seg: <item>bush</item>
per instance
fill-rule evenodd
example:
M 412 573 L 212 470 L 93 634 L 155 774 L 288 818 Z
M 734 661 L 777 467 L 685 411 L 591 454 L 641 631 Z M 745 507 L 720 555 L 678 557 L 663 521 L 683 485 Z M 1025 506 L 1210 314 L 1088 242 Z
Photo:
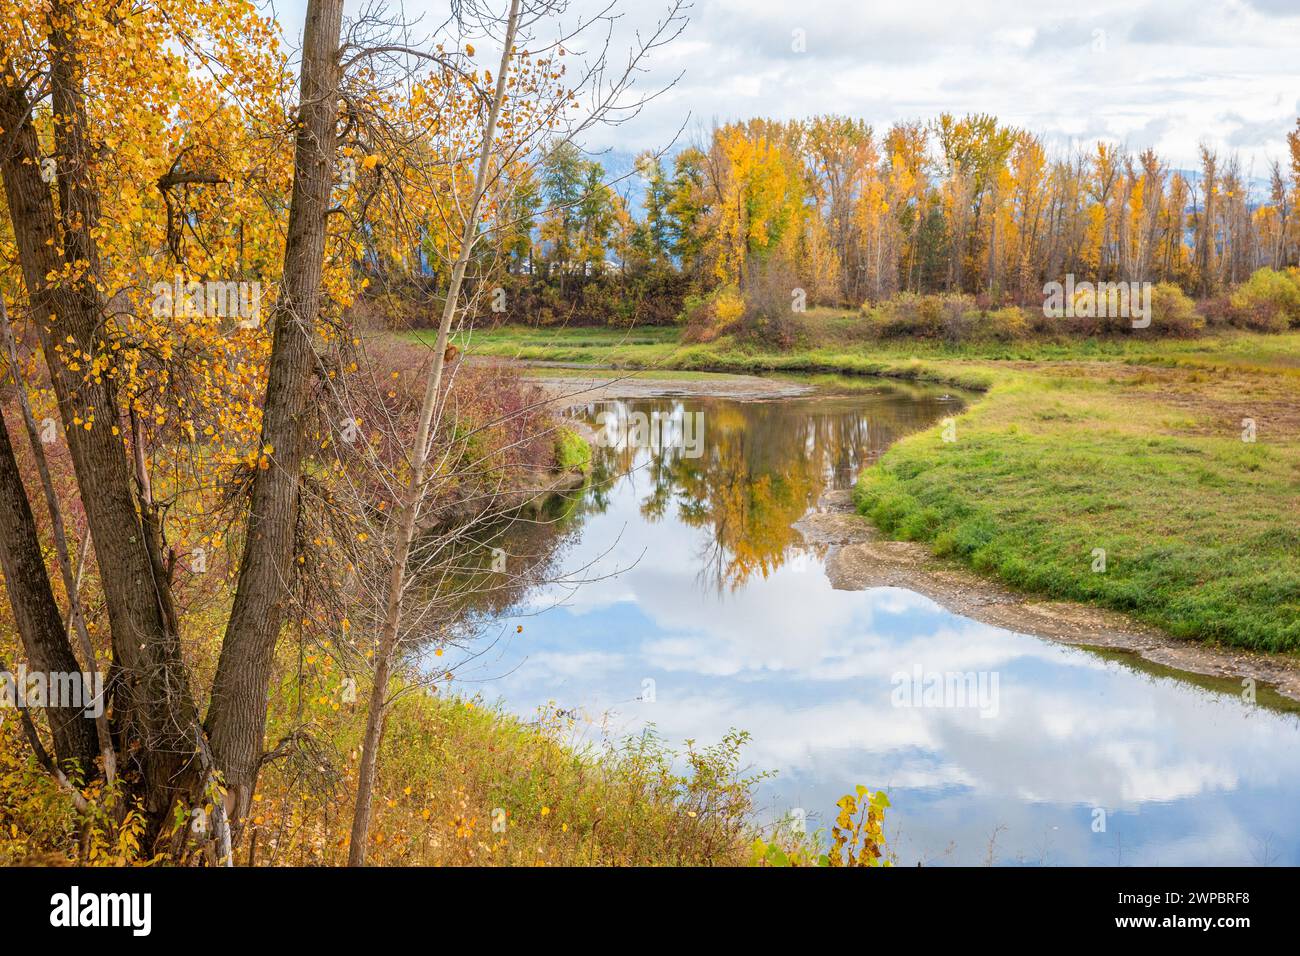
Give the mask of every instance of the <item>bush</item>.
M 1152 330 L 1158 332 L 1180 337 L 1189 337 L 1204 329 L 1206 319 L 1197 312 L 1194 302 L 1174 283 L 1164 282 L 1156 285 L 1152 290 L 1151 311 Z
M 1079 282 L 1075 289 L 1073 307 L 1074 317 L 1065 319 L 1067 331 L 1077 335 L 1130 334 L 1134 328 L 1133 323 L 1138 320 L 1145 298 L 1140 285 L 1135 286 L 1127 281 L 1111 280 Z
M 968 313 L 975 313 L 975 300 L 970 296 L 958 294 L 919 294 L 906 292 L 876 307 L 864 304 L 862 311 L 883 338 L 903 338 L 908 337 L 942 339 L 951 342 L 959 342 L 972 331 L 973 323 Z
M 721 327 L 725 328 L 740 320 L 745 311 L 745 301 L 738 291 L 733 287 L 728 287 L 719 291 L 713 302 L 713 311 L 716 318 Z
M 802 290 L 802 285 L 792 265 L 781 257 L 774 256 L 766 261 L 755 264 L 746 277 L 743 286 L 743 307 L 740 327 L 743 336 L 762 346 L 786 350 L 795 346 L 799 330 L 795 317 L 796 294 Z
M 859 331 L 864 338 L 871 339 L 878 339 L 884 337 L 884 330 L 887 322 L 887 318 L 882 308 L 865 301 L 860 307 L 860 314 L 862 321 L 859 327 Z
M 729 285 L 721 287 L 704 296 L 688 296 L 685 302 L 682 317 L 685 326 L 682 338 L 685 343 L 704 343 L 711 342 L 737 325 L 745 310 L 745 302 L 737 288 Z
M 1011 306 L 988 313 L 983 322 L 981 331 L 985 335 L 997 341 L 1013 341 L 1022 338 L 1029 333 L 1031 325 L 1022 308 Z
M 1283 331 L 1289 326 L 1300 326 L 1300 278 L 1294 269 L 1281 272 L 1266 267 L 1258 270 L 1229 297 L 1229 316 L 1234 323 L 1259 331 Z
M 978 336 L 980 327 L 983 323 L 983 311 L 976 309 L 964 308 L 964 302 L 941 303 L 939 307 L 942 340 L 949 345 L 956 345 Z
M 556 432 L 553 456 L 556 470 L 563 472 L 576 470 L 585 473 L 591 471 L 592 459 L 592 449 L 586 440 L 574 430 L 566 427 L 561 427 Z

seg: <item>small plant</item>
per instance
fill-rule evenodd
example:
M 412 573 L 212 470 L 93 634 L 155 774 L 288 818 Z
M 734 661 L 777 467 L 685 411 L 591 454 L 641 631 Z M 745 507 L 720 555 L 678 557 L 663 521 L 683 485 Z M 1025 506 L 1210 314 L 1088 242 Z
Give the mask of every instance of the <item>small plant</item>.
M 819 829 L 810 834 L 792 831 L 785 823 L 778 824 L 769 840 L 758 838 L 751 844 L 751 865 L 771 867 L 821 866 L 826 867 L 861 866 L 865 867 L 892 866 L 892 859 L 888 857 L 883 829 L 884 811 L 891 805 L 884 791 L 872 792 L 860 784 L 853 794 L 847 794 L 835 803 L 840 811 L 831 829 L 832 846 L 828 852 L 820 852 L 824 831 Z
M 889 866 L 892 862 L 885 857 L 885 840 L 883 832 L 884 811 L 891 805 L 884 791 L 871 792 L 859 784 L 854 795 L 848 793 L 837 802 L 840 812 L 832 829 L 833 846 L 827 860 L 828 866 Z
M 1194 302 L 1174 283 L 1163 282 L 1154 286 L 1152 293 L 1152 318 L 1154 329 L 1158 332 L 1182 337 L 1195 335 L 1205 327 L 1205 320 L 1196 310 Z
M 30 865 L 135 866 L 153 863 L 142 844 L 146 820 L 140 809 L 124 797 L 118 780 L 111 787 L 98 780 L 83 788 L 74 780 L 81 809 L 41 766 L 19 738 L 18 720 L 0 721 L 0 866 Z
M 1293 270 L 1282 272 L 1267 268 L 1261 268 L 1252 274 L 1249 279 L 1234 291 L 1229 300 L 1229 313 L 1233 321 L 1248 328 L 1272 332 L 1284 331 L 1289 325 L 1300 325 L 1300 285 Z
M 1023 309 L 1013 306 L 1009 306 L 988 313 L 984 321 L 982 330 L 986 336 L 996 341 L 1005 342 L 1021 339 L 1029 332 L 1030 326 Z
M 713 341 L 719 336 L 734 328 L 744 314 L 746 302 L 735 285 L 721 286 L 708 295 L 687 297 L 683 311 L 685 328 L 683 332 L 682 341 L 690 343 L 705 343 Z

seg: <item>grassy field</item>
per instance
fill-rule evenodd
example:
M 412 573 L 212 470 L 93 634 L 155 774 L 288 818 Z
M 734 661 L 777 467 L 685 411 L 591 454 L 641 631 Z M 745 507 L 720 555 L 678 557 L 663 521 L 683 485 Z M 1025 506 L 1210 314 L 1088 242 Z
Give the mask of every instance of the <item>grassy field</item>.
M 814 313 L 805 319 L 800 348 L 780 353 L 725 339 L 706 345 L 678 345 L 673 330 L 498 330 L 473 336 L 472 353 L 623 367 L 728 371 L 877 374 L 948 383 L 986 392 L 954 420 L 946 442 L 941 425 L 902 440 L 860 479 L 856 494 L 860 510 L 890 535 L 927 542 L 936 550 L 1027 591 L 1118 608 L 1181 637 L 1269 651 L 1300 651 L 1300 333 L 1265 335 L 1231 332 L 1187 340 L 1136 339 L 964 344 L 854 341 L 847 317 Z
M 1003 372 L 988 395 L 957 418 L 951 442 L 935 429 L 904 439 L 858 481 L 856 503 L 881 529 L 897 537 L 929 542 L 937 553 L 957 557 L 1020 588 L 1048 595 L 1088 601 L 1129 612 L 1178 636 L 1271 651 L 1300 649 L 1300 495 L 1295 382 L 1290 376 L 1225 372 L 1214 375 L 1148 366 L 1068 362 Z M 1255 421 L 1255 441 L 1243 441 L 1243 419 Z

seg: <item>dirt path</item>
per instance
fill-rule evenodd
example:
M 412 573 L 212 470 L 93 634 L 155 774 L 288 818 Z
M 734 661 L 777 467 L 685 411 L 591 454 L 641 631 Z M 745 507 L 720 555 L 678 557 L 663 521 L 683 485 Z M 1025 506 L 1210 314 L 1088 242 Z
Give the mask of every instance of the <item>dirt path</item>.
M 1121 614 L 1075 602 L 1044 601 L 1013 592 L 970 571 L 935 557 L 926 546 L 918 543 L 885 540 L 871 524 L 854 513 L 849 491 L 830 492 L 815 510 L 794 525 L 810 544 L 830 547 L 825 569 L 833 587 L 844 591 L 884 586 L 902 587 L 927 596 L 954 613 L 1009 630 L 1070 644 L 1131 651 L 1154 663 L 1191 673 L 1239 680 L 1248 677 L 1300 702 L 1300 659 L 1227 648 L 1210 647 L 1168 637 Z

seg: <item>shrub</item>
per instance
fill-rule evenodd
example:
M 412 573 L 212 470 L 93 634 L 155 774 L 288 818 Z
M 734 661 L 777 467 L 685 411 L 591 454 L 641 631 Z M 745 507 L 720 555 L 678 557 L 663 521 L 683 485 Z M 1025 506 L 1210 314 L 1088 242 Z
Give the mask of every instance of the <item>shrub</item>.
M 1127 281 L 1111 280 L 1089 281 L 1079 282 L 1075 287 L 1073 306 L 1074 317 L 1065 319 L 1068 331 L 1078 335 L 1098 335 L 1110 333 L 1126 334 L 1132 331 L 1133 325 L 1143 304 L 1141 290 L 1134 294 L 1132 286 Z
M 1151 327 L 1153 331 L 1181 337 L 1193 335 L 1205 327 L 1205 318 L 1197 312 L 1194 302 L 1174 283 L 1164 282 L 1156 285 L 1152 290 L 1151 309 Z
M 743 288 L 743 307 L 740 327 L 744 336 L 763 346 L 785 350 L 795 346 L 799 330 L 794 316 L 795 292 L 803 287 L 792 265 L 783 258 L 774 256 L 766 261 L 755 263 L 744 280 Z
M 982 324 L 982 333 L 997 341 L 1012 341 L 1024 337 L 1030 330 L 1030 323 L 1023 309 L 1012 306 L 996 310 L 987 314 Z
M 963 302 L 940 303 L 939 309 L 943 341 L 950 345 L 957 345 L 979 335 L 979 329 L 983 322 L 983 314 L 982 310 L 963 308 Z
M 586 473 L 590 471 L 592 463 L 592 448 L 575 430 L 565 427 L 556 430 L 554 454 L 555 469 L 562 472 L 576 470 Z
M 715 298 L 714 307 L 715 314 L 718 320 L 724 327 L 738 321 L 744 313 L 745 301 L 734 287 L 729 287 L 721 290 L 719 295 Z
M 974 298 L 959 294 L 919 294 L 906 292 L 879 306 L 878 330 L 881 337 L 892 338 L 912 337 L 937 339 L 942 338 L 950 342 L 959 341 L 971 331 L 972 323 L 967 315 L 975 311 Z M 869 307 L 863 306 L 864 314 Z
M 745 302 L 736 286 L 723 286 L 704 296 L 688 296 L 683 311 L 684 328 L 683 341 L 689 343 L 708 343 L 730 330 L 738 323 L 745 311 Z
M 1229 297 L 1229 315 L 1234 322 L 1259 331 L 1282 331 L 1291 325 L 1300 325 L 1300 285 L 1295 270 L 1280 272 L 1266 267 L 1258 270 Z
M 882 308 L 870 302 L 864 302 L 860 307 L 861 320 L 860 331 L 864 338 L 877 339 L 884 337 L 884 331 L 887 324 L 887 316 Z

